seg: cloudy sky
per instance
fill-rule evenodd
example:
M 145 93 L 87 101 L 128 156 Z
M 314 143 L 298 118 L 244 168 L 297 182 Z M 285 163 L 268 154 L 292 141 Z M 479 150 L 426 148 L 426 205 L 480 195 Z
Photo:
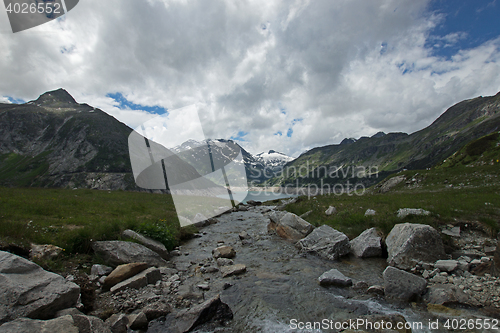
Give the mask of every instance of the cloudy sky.
M 13 34 L 4 8 L 0 8 L 0 101 L 11 102 L 29 101 L 46 91 L 63 87 L 79 102 L 97 106 L 133 128 L 157 115 L 194 104 L 201 105 L 200 117 L 205 135 L 212 138 L 233 138 L 253 154 L 273 149 L 295 156 L 312 147 L 338 143 L 346 137 L 370 136 L 379 131 L 411 133 L 427 126 L 451 105 L 465 99 L 496 94 L 500 89 L 500 0 L 249 0 L 245 1 L 223 0 L 82 0 L 67 15 L 35 28 Z

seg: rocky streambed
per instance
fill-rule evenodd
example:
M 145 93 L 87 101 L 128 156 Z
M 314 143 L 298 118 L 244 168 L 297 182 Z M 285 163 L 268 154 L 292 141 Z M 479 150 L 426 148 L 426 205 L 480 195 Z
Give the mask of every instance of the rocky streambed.
M 273 207 L 247 205 L 240 207 L 240 211 L 222 215 L 201 229 L 199 234 L 168 255 L 166 259 L 144 250 L 134 252 L 135 258 L 125 258 L 118 250 L 108 249 L 111 254 L 118 254 L 112 262 L 122 268 L 114 271 L 103 266 L 95 266 L 87 280 L 91 290 L 98 289 L 92 308 L 66 302 L 63 307 L 79 307 L 86 315 L 75 309 L 58 311 L 58 319 L 38 321 L 39 328 L 54 320 L 65 321 L 66 333 L 69 321 L 80 328 L 74 332 L 186 332 L 338 332 L 358 328 L 358 332 L 390 332 L 387 322 L 395 329 L 399 322 L 401 328 L 393 332 L 444 332 L 459 328 L 460 320 L 475 320 L 473 327 L 464 327 L 466 332 L 495 332 L 496 330 L 480 328 L 477 324 L 488 320 L 491 326 L 500 316 L 500 280 L 492 274 L 493 256 L 471 248 L 469 242 L 451 258 L 427 242 L 429 255 L 421 260 L 412 260 L 401 250 L 389 250 L 390 267 L 382 256 L 382 249 L 377 250 L 377 234 L 372 230 L 356 241 L 349 242 L 342 234 L 324 227 L 312 230 L 298 217 L 275 211 Z M 17 332 L 24 319 L 18 319 L 0 326 L 0 332 Z M 404 232 L 421 235 L 414 225 L 402 224 L 396 235 L 405 238 Z M 375 323 L 374 327 L 348 325 L 359 321 Z M 327 235 L 328 242 L 323 247 L 320 232 Z M 89 323 L 83 331 L 82 322 Z M 398 238 L 393 237 L 393 243 L 399 243 Z M 48 314 L 41 319 L 51 319 Z M 361 258 L 366 255 L 375 257 Z

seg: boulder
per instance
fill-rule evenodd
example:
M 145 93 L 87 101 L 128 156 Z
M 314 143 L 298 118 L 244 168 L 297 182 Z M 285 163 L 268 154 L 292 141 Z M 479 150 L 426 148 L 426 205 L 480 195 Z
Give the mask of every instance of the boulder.
M 325 212 L 326 215 L 329 216 L 336 213 L 336 208 L 332 206 L 329 206 L 329 207 Z
M 372 216 L 376 215 L 376 211 L 372 209 L 368 209 L 366 210 L 364 215 L 367 216 Z
M 208 322 L 217 322 L 222 323 L 233 318 L 233 314 L 229 306 L 221 301 L 219 294 L 201 304 L 195 306 L 189 309 L 182 310 L 175 314 L 172 314 L 167 317 L 165 324 L 166 332 L 178 333 L 189 332 L 195 329 L 195 328 Z
M 159 267 L 163 266 L 167 266 L 167 261 L 160 257 L 160 255 L 144 246 L 133 242 L 119 241 L 96 241 L 92 243 L 92 247 L 95 253 L 101 257 L 108 265 L 115 266 L 131 263 L 140 262 L 144 262 L 151 266 L 155 266 Z
M 232 259 L 224 258 L 218 258 L 217 261 L 217 265 L 220 266 L 224 266 L 233 265 L 234 263 Z
M 423 278 L 399 269 L 389 266 L 383 271 L 384 287 L 384 292 L 387 297 L 406 301 L 410 301 L 420 297 L 425 291 L 427 284 L 426 280 Z
M 352 285 L 352 280 L 349 278 L 345 276 L 339 271 L 336 269 L 332 269 L 322 274 L 318 279 L 319 283 L 323 286 L 327 286 L 331 285 L 341 287 L 347 287 Z
M 230 246 L 220 246 L 212 251 L 213 256 L 215 259 L 220 258 L 228 258 L 228 259 L 232 258 L 236 256 L 236 253 L 234 249 Z
M 77 326 L 80 333 L 112 333 L 108 326 L 104 322 L 103 320 L 97 317 L 84 315 L 84 314 L 75 308 L 60 310 L 56 315 L 56 317 L 61 317 L 69 315 L 73 318 L 74 325 Z
M 121 282 L 145 270 L 149 267 L 147 263 L 132 263 L 128 264 L 118 265 L 104 280 L 104 289 L 108 289 Z
M 423 261 L 424 262 L 434 262 L 441 259 L 446 259 L 443 243 L 439 233 L 433 228 L 427 225 L 419 224 L 404 223 L 395 225 L 387 237 L 386 242 L 388 254 L 388 264 L 406 270 L 413 268 L 415 262 Z
M 147 329 L 148 325 L 148 321 L 147 316 L 143 313 L 145 312 L 140 312 L 136 314 L 130 314 L 128 317 L 128 323 L 129 321 L 128 327 L 132 330 L 143 330 Z
M 268 233 L 275 233 L 276 231 L 277 225 L 279 221 L 286 213 L 287 212 L 279 211 L 272 211 L 268 216 L 270 220 L 268 225 L 267 227 Z
M 171 312 L 172 308 L 169 304 L 164 301 L 158 301 L 153 303 L 149 303 L 147 306 L 142 309 L 142 311 L 146 316 L 148 321 L 151 321 L 158 318 L 165 316 Z
M 398 218 L 403 218 L 409 215 L 430 215 L 430 212 L 422 209 L 403 208 L 401 209 L 399 209 L 397 213 Z
M 322 225 L 314 230 L 306 237 L 298 241 L 296 244 L 300 251 L 305 252 L 313 253 L 321 257 L 331 260 L 335 260 L 341 256 L 348 254 L 350 250 L 349 238 L 344 234 L 326 225 Z
M 379 257 L 382 255 L 382 251 L 381 238 L 376 228 L 370 228 L 361 233 L 361 234 L 350 242 L 351 251 L 355 256 L 363 258 L 372 257 Z
M 311 224 L 306 221 L 298 216 L 292 213 L 286 213 L 280 220 L 277 224 L 276 228 L 276 232 L 280 237 L 291 240 L 298 240 L 303 238 L 310 234 L 314 228 Z
M 161 274 L 159 268 L 152 267 L 119 283 L 110 288 L 111 293 L 115 293 L 122 290 L 129 288 L 134 289 L 139 289 L 144 287 L 150 284 L 155 284 L 159 280 L 161 280 Z
M 91 275 L 100 276 L 102 276 L 110 274 L 113 270 L 114 269 L 108 266 L 98 264 L 94 264 L 91 269 Z
M 168 260 L 168 251 L 164 245 L 160 242 L 140 234 L 132 230 L 128 229 L 122 232 L 122 237 L 125 239 L 132 239 L 138 242 L 153 251 L 157 253 L 164 259 Z
M 110 328 L 113 333 L 127 333 L 127 326 L 129 325 L 129 321 L 128 317 L 124 314 L 113 314 L 108 318 L 106 319 L 106 323 Z
M 73 307 L 77 304 L 80 294 L 80 287 L 74 283 L 68 281 L 61 276 L 44 270 L 39 266 L 28 260 L 8 252 L 0 251 L 0 324 L 9 321 L 22 317 L 26 317 L 34 319 L 45 319 L 52 318 L 58 310 Z
M 25 333 L 38 332 L 45 333 L 43 332 L 58 333 L 79 333 L 80 331 L 76 325 L 73 319 L 69 314 L 65 316 L 61 317 L 50 320 L 42 321 L 44 320 L 37 320 L 26 318 L 19 318 L 13 321 L 4 324 L 0 326 L 0 333 Z
M 52 259 L 58 256 L 63 250 L 63 249 L 54 245 L 41 245 L 31 244 L 30 255 L 30 259 L 36 259 L 41 260 Z
M 435 262 L 434 267 L 437 268 L 442 272 L 451 272 L 458 268 L 458 261 L 456 260 L 439 260 Z
M 228 265 L 220 267 L 220 271 L 221 271 L 223 277 L 226 277 L 234 275 L 238 275 L 244 273 L 246 270 L 246 266 L 242 264 L 236 264 L 234 265 Z

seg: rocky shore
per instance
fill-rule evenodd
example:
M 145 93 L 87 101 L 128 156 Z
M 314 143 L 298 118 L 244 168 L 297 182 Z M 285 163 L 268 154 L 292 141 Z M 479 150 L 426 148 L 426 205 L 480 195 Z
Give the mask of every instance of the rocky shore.
M 0 332 L 32 332 L 36 331 L 67 332 L 205 332 L 288 331 L 287 319 L 301 317 L 305 319 L 330 318 L 338 321 L 356 318 L 369 318 L 374 321 L 409 322 L 417 316 L 428 319 L 455 316 L 459 318 L 500 318 L 500 256 L 497 240 L 487 236 L 479 225 L 450 226 L 438 231 L 430 226 L 406 223 L 403 217 L 387 236 L 375 228 L 368 229 L 354 239 L 326 225 L 314 227 L 303 218 L 256 202 L 250 202 L 228 213 L 200 224 L 200 233 L 183 245 L 169 253 L 162 244 L 129 230 L 123 236 L 134 241 L 94 242 L 93 249 L 103 264 L 95 264 L 88 275 L 69 272 L 64 277 L 44 270 L 29 260 L 7 252 L 0 252 Z M 43 256 L 59 255 L 56 247 L 41 246 L 33 248 L 32 255 Z M 456 246 L 452 253 L 443 245 L 443 236 Z M 419 210 L 405 210 L 411 215 Z M 335 214 L 334 208 L 324 214 Z

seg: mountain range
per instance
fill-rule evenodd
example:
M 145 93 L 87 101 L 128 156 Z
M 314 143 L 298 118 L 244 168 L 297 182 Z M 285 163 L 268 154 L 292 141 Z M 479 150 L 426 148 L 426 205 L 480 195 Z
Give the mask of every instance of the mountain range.
M 17 186 L 141 190 L 135 183 L 129 158 L 128 139 L 132 129 L 101 110 L 85 104 L 79 104 L 64 88 L 42 94 L 38 99 L 22 104 L 10 104 L 0 103 L 0 186 Z M 499 130 L 500 126 L 500 94 L 488 97 L 479 97 L 461 102 L 451 107 L 429 126 L 415 133 L 378 133 L 370 137 L 346 138 L 339 144 L 313 148 L 295 159 L 275 151 L 253 155 L 231 140 L 207 140 L 206 142 L 221 155 L 232 156 L 232 150 L 241 150 L 249 182 L 275 185 L 321 183 L 333 184 L 348 181 L 360 181 L 367 185 L 379 182 L 387 175 L 405 169 L 419 169 L 428 168 L 446 159 L 471 141 Z M 201 144 L 191 140 L 171 150 L 180 152 Z M 185 156 L 187 162 L 196 163 L 202 156 Z
M 345 139 L 339 144 L 314 148 L 304 153 L 284 166 L 285 172 L 277 177 L 269 180 L 270 184 L 332 184 L 351 182 L 360 182 L 366 185 L 371 185 L 380 181 L 388 175 L 406 169 L 424 169 L 429 168 L 442 161 L 470 142 L 500 129 L 500 92 L 494 96 L 486 97 L 479 97 L 459 102 L 447 110 L 429 126 L 412 134 L 401 133 L 391 133 L 385 134 L 380 132 L 371 137 L 362 137 L 358 139 Z

